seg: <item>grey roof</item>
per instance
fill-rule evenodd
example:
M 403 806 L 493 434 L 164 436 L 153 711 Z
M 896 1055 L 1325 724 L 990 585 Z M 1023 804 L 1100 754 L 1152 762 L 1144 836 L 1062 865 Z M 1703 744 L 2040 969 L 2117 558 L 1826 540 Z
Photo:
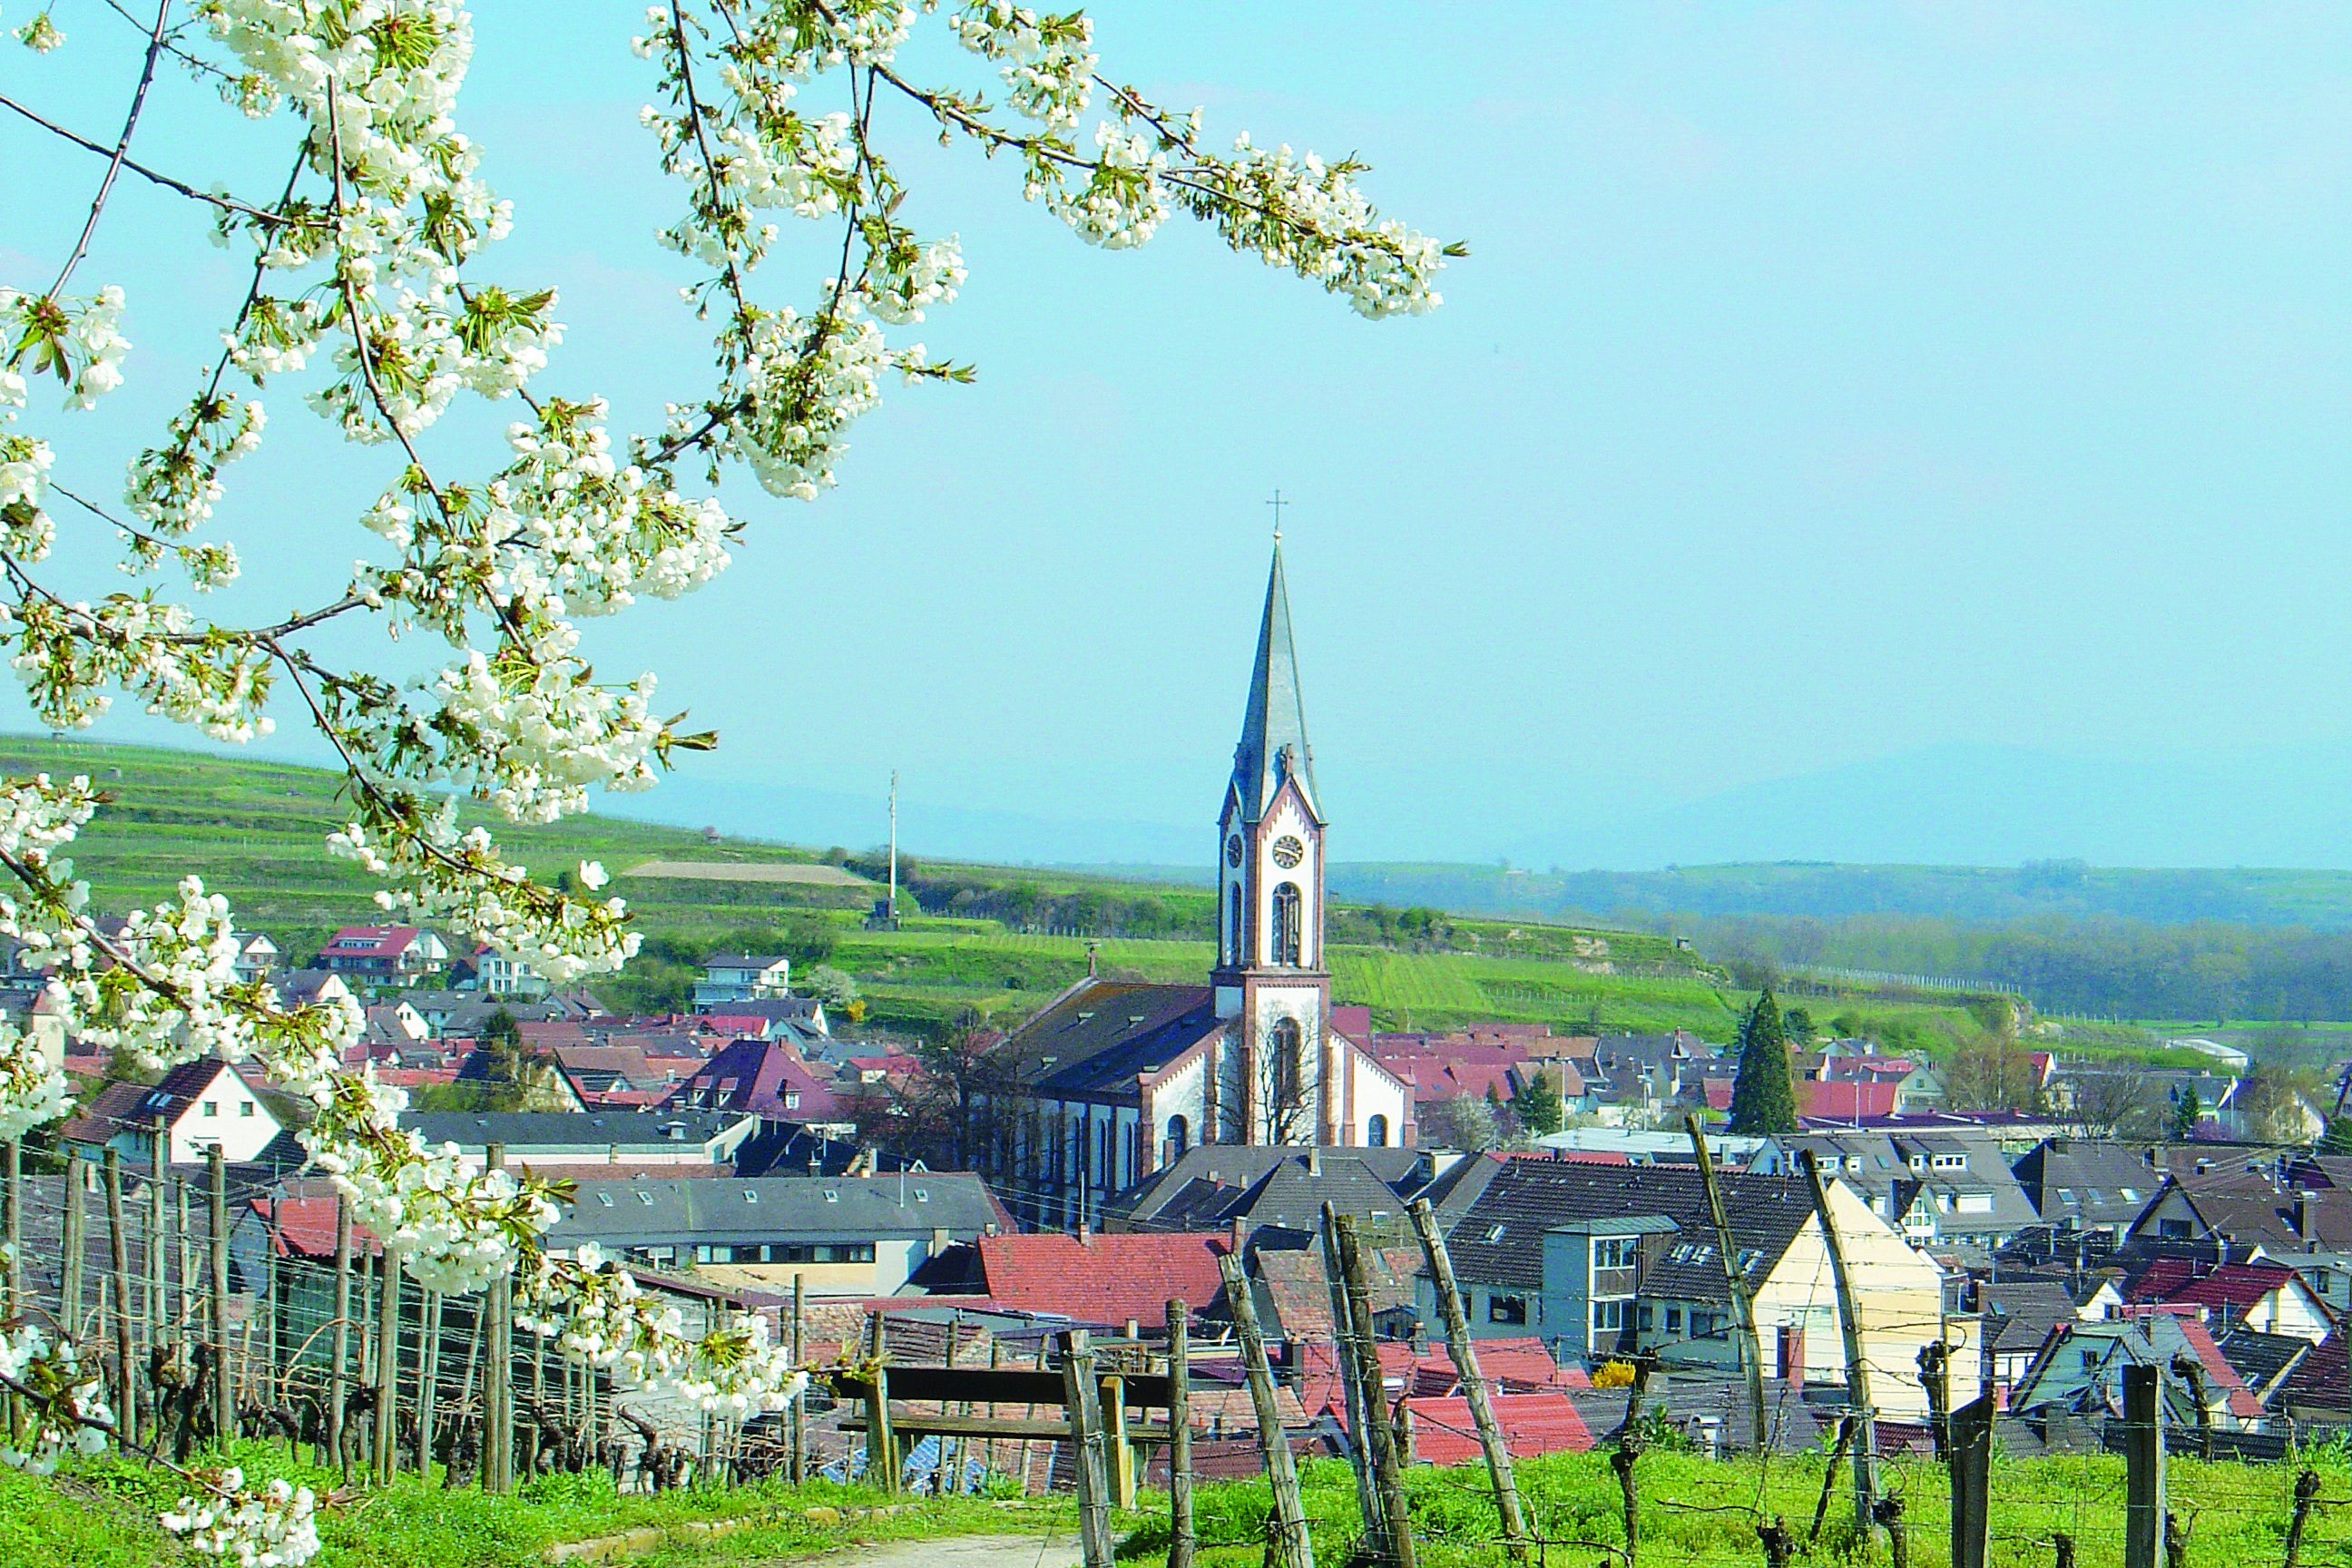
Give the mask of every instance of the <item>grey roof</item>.
M 1859 1157 L 1860 1168 L 1839 1168 L 1837 1177 L 1862 1194 L 1881 1215 L 1899 1220 L 1914 1202 L 1956 1197 L 1962 1193 L 1989 1195 L 1991 1206 L 1982 1213 L 1964 1213 L 1953 1205 L 1937 1204 L 1937 1231 L 1945 1237 L 1983 1233 L 2010 1234 L 2034 1224 L 2040 1219 L 1990 1133 L 1941 1129 L 1932 1131 L 1819 1128 L 1774 1140 L 1792 1159 L 1798 1150 L 1811 1148 L 1819 1156 Z M 1936 1169 L 1931 1161 L 1937 1154 L 1966 1156 L 1966 1170 Z M 1932 1163 L 1924 1169 L 1911 1166 L 1914 1155 L 1927 1155 Z
M 549 1236 L 552 1244 L 568 1247 L 587 1239 L 623 1247 L 687 1242 L 694 1244 L 929 1237 L 941 1230 L 959 1239 L 972 1239 L 1000 1227 L 1003 1216 L 980 1176 L 969 1173 L 913 1173 L 878 1177 L 783 1177 L 581 1182 L 573 1203 Z
M 1305 1179 L 1305 1150 L 1299 1147 L 1213 1144 L 1191 1147 L 1168 1166 L 1109 1201 L 1108 1212 L 1129 1220 L 1138 1229 L 1194 1228 L 1193 1221 L 1216 1226 L 1248 1188 L 1260 1187 L 1269 1174 L 1288 1164 Z M 1429 1178 L 1428 1156 L 1414 1148 L 1326 1147 L 1318 1152 L 1328 1172 L 1341 1160 L 1351 1163 L 1357 1176 L 1367 1173 L 1395 1195 L 1394 1208 L 1401 1214 L 1403 1201 L 1417 1193 Z M 1171 1226 L 1180 1212 L 1188 1223 Z
M 1066 990 L 992 1049 L 991 1059 L 1035 1093 L 1047 1096 L 1136 1098 L 1138 1075 L 1159 1070 L 1226 1024 L 1216 1016 L 1210 986 L 1087 979 Z
M 2037 1350 L 2056 1323 L 2077 1321 L 2076 1304 L 2065 1286 L 2054 1280 L 2028 1279 L 2023 1280 L 1990 1282 L 1981 1287 L 1984 1310 L 2000 1320 L 2001 1326 L 1995 1334 L 1994 1349 L 2003 1352 L 2032 1352 Z
M 1625 1166 L 1516 1159 L 1501 1162 L 1452 1226 L 1447 1245 L 1457 1274 L 1465 1280 L 1539 1289 L 1542 1283 L 1543 1236 L 1549 1228 L 1580 1219 L 1661 1215 L 1678 1223 L 1684 1237 L 1650 1265 L 1642 1282 L 1643 1294 L 1685 1300 L 1726 1300 L 1727 1292 L 1699 1172 L 1691 1167 Z M 1726 1173 L 1719 1176 L 1728 1222 L 1753 1282 L 1766 1278 L 1814 1211 L 1805 1184 L 1789 1178 Z M 1629 1235 L 1653 1227 L 1628 1225 Z
M 447 1142 L 471 1150 L 499 1142 L 515 1157 L 537 1150 L 600 1150 L 611 1146 L 701 1144 L 753 1120 L 738 1113 L 689 1111 L 638 1112 L 404 1112 L 400 1125 L 416 1131 L 429 1145 Z
M 2023 1192 L 2046 1222 L 2094 1227 L 2102 1226 L 2128 1226 L 2164 1182 L 2164 1173 L 2149 1164 L 2145 1147 L 2096 1140 L 2051 1138 L 2019 1157 L 2012 1168 Z
M 2216 1342 L 2224 1358 L 2258 1397 L 2266 1398 L 2313 1347 L 2313 1342 L 2298 1336 L 2264 1333 L 2241 1325 L 2220 1336 Z
M 1286 778 L 1296 777 L 1310 811 L 1320 818 L 1320 806 L 1314 788 L 1311 749 L 1307 743 L 1279 543 L 1276 543 L 1243 730 L 1235 752 L 1232 786 L 1240 797 L 1242 821 L 1255 824 Z

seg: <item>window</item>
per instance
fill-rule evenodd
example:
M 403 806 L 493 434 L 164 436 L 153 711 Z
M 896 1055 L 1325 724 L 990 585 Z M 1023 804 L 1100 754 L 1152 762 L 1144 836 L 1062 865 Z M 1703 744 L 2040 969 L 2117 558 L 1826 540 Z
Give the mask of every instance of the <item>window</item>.
M 1181 1114 L 1170 1118 L 1167 1124 L 1167 1141 L 1175 1153 L 1180 1154 L 1186 1151 L 1190 1144 L 1188 1119 Z
M 1489 1322 L 1524 1325 L 1528 1320 L 1526 1299 L 1522 1296 L 1496 1293 L 1489 1297 Z
M 1296 1018 L 1283 1017 L 1276 1021 L 1271 1031 L 1269 1047 L 1274 1058 L 1274 1089 L 1276 1108 L 1285 1110 L 1296 1110 L 1303 1105 L 1302 1040 L 1300 1026 Z
M 2189 1238 L 2193 1234 L 2192 1223 L 2186 1219 L 2165 1218 L 2158 1221 L 2158 1230 L 2160 1237 L 2183 1239 Z
M 1593 1241 L 1593 1267 L 1597 1269 L 1621 1269 L 1635 1267 L 1637 1253 L 1636 1241 L 1631 1237 L 1604 1237 Z
M 1624 1326 L 1625 1300 L 1613 1299 L 1593 1301 L 1593 1328 L 1597 1331 L 1621 1331 Z
M 1665 1331 L 1677 1333 L 1683 1327 L 1683 1310 L 1675 1306 L 1668 1306 L 1664 1309 L 1664 1323 Z
M 1385 1115 L 1376 1114 L 1370 1118 L 1367 1127 L 1367 1145 L 1372 1147 L 1387 1147 L 1389 1141 L 1389 1121 Z
M 1726 1320 L 1724 1314 L 1709 1311 L 1693 1310 L 1690 1314 L 1690 1331 L 1693 1338 L 1716 1339 L 1724 1337 L 1726 1331 Z
M 599 1190 L 597 1195 L 600 1201 L 604 1206 L 613 1206 L 614 1201 L 608 1193 Z
M 1501 1242 L 1507 1232 L 1507 1226 L 1497 1224 L 1490 1227 L 1486 1237 L 1486 1242 L 1490 1244 Z
M 799 1108 L 801 1098 L 800 1092 L 796 1090 L 788 1090 L 783 1097 L 783 1103 L 786 1110 L 795 1110 Z
M 239 1102 L 238 1114 L 240 1118 L 250 1118 L 254 1116 L 256 1110 L 255 1102 L 249 1101 Z
M 1636 1306 L 1636 1326 L 1639 1331 L 1647 1331 L 1653 1327 L 1654 1315 L 1652 1307 L 1646 1303 Z
M 1276 887 L 1273 896 L 1273 939 L 1270 959 L 1275 963 L 1297 966 L 1302 963 L 1301 910 L 1302 904 L 1301 891 L 1297 884 L 1286 881 Z
M 1236 883 L 1230 890 L 1226 943 L 1228 962 L 1236 965 L 1242 963 L 1243 945 L 1243 897 L 1241 886 Z
M 216 1118 L 218 1114 L 218 1102 L 215 1100 L 206 1100 L 202 1103 L 202 1115 L 205 1118 Z

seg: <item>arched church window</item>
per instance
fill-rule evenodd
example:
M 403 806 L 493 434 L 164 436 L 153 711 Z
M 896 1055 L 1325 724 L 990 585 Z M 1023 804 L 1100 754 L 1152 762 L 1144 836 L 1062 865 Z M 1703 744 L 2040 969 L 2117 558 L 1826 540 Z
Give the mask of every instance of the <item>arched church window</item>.
M 1167 1139 L 1173 1155 L 1181 1155 L 1190 1147 L 1189 1131 L 1189 1120 L 1184 1116 L 1180 1114 L 1170 1117 L 1167 1125 Z
M 1227 962 L 1237 966 L 1243 962 L 1244 939 L 1243 934 L 1243 892 L 1239 884 L 1234 884 L 1230 890 L 1227 927 Z
M 1367 1144 L 1371 1147 L 1387 1147 L 1389 1141 L 1389 1121 L 1384 1114 L 1375 1114 L 1369 1119 L 1367 1126 Z
M 1298 884 L 1285 881 L 1275 889 L 1273 898 L 1273 942 L 1272 963 L 1296 966 L 1302 963 L 1302 935 L 1301 925 L 1302 896 Z
M 1296 1110 L 1303 1102 L 1303 1079 L 1301 1057 L 1301 1029 L 1297 1018 L 1284 1017 L 1275 1022 L 1270 1032 L 1269 1049 L 1273 1058 L 1274 1079 L 1274 1104 L 1280 1110 Z

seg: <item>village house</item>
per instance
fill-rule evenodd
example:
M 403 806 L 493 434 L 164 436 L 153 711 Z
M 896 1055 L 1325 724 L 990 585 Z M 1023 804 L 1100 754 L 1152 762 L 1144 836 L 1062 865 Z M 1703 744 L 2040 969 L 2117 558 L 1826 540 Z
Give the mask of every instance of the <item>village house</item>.
M 265 1095 L 257 1070 L 205 1058 L 173 1067 L 153 1086 L 121 1080 L 110 1081 L 87 1101 L 85 1110 L 64 1125 L 63 1140 L 96 1159 L 108 1148 L 118 1150 L 126 1164 L 143 1169 L 153 1160 L 155 1129 L 163 1127 L 169 1163 L 202 1163 L 216 1145 L 229 1163 L 250 1162 L 286 1130 L 289 1122 Z
M 349 926 L 340 929 L 318 952 L 314 966 L 362 984 L 412 985 L 424 976 L 443 971 L 450 963 L 451 952 L 444 939 L 427 929 L 407 926 Z
M 2011 1394 L 2010 1411 L 2044 1426 L 2063 1417 L 2101 1421 L 2122 1413 L 2122 1372 L 2130 1365 L 2157 1367 L 2167 1424 L 2193 1429 L 2207 1424 L 2225 1430 L 2261 1430 L 2267 1414 L 2193 1313 L 2143 1310 L 2122 1321 L 2058 1322 Z
M 731 1011 L 733 1004 L 788 995 L 792 963 L 788 955 L 729 952 L 708 955 L 701 962 L 704 976 L 692 984 L 691 1005 L 696 1013 Z
M 480 1169 L 490 1144 L 502 1146 L 508 1165 L 573 1163 L 729 1164 L 761 1130 L 759 1118 L 731 1113 L 680 1110 L 662 1113 L 604 1111 L 570 1112 L 404 1112 L 399 1124 L 418 1133 L 429 1146 L 456 1143 L 469 1169 Z
M 686 1269 L 718 1285 L 790 1293 L 796 1277 L 816 1296 L 868 1298 L 893 1295 L 925 1264 L 954 1245 L 971 1243 L 1006 1227 L 1010 1219 L 974 1174 L 915 1172 L 856 1177 L 665 1178 L 642 1175 L 621 1181 L 582 1181 L 562 1219 L 548 1234 L 550 1248 L 567 1251 L 592 1241 L 606 1251 L 655 1268 Z
M 1879 1216 L 1919 1247 L 1960 1244 L 1994 1250 L 2039 1219 L 1994 1139 L 1970 1131 L 1816 1131 L 1769 1138 L 1751 1167 L 1765 1174 L 1796 1174 L 1800 1151 L 1811 1150 L 1824 1172 L 1832 1173 Z
M 2239 1326 L 2268 1334 L 2289 1334 L 2315 1344 L 2325 1338 L 2335 1318 L 2315 1289 L 2290 1267 L 2269 1261 L 2216 1263 L 2193 1258 L 2166 1257 L 2155 1258 L 2132 1280 L 2126 1300 L 2135 1307 L 2193 1308 L 2216 1338 Z
M 1100 1215 L 1107 1201 L 1198 1144 L 1388 1147 L 1415 1142 L 1412 1090 L 1335 1026 L 1323 941 L 1325 816 L 1307 739 L 1278 546 L 1269 578 L 1243 731 L 1220 814 L 1217 958 L 1205 984 L 1160 984 L 1088 976 L 1055 997 L 989 1053 L 998 1083 L 978 1100 L 994 1129 L 980 1163 L 1025 1222 L 1065 1227 Z

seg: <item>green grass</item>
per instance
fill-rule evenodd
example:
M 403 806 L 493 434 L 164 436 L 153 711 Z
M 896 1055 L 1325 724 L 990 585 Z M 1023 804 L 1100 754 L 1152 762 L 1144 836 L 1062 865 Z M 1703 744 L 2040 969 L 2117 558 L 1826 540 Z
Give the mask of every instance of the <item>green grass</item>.
M 1753 1459 L 1708 1460 L 1695 1455 L 1654 1450 L 1638 1463 L 1643 1562 L 1646 1568 L 1751 1568 L 1762 1560 L 1754 1531 L 1759 1516 L 1783 1516 L 1801 1540 L 1810 1525 L 1823 1478 L 1822 1455 L 1779 1457 L 1763 1468 Z M 2053 1531 L 2073 1535 L 2085 1568 L 2105 1568 L 2122 1560 L 2124 1466 L 2117 1456 L 2068 1455 L 1997 1459 L 1993 1481 L 1991 1563 L 2001 1568 L 2048 1568 Z M 2189 1525 L 2189 1562 L 2212 1568 L 2280 1562 L 2296 1466 L 2207 1463 L 2176 1458 L 2168 1461 L 2169 1506 Z M 1602 1452 L 1523 1459 L 1515 1468 L 1533 1523 L 1547 1541 L 1546 1560 L 1563 1564 L 1623 1562 L 1601 1548 L 1624 1548 L 1621 1492 Z M 1404 1472 L 1421 1560 L 1426 1568 L 1485 1568 L 1503 1563 L 1498 1525 L 1483 1467 L 1416 1467 Z M 1196 1500 L 1202 1568 L 1260 1568 L 1268 1504 L 1262 1483 L 1206 1485 Z M 1948 1568 L 1948 1479 L 1930 1459 L 1906 1458 L 1885 1465 L 1883 1488 L 1905 1498 L 1911 1568 Z M 1352 1481 L 1344 1463 L 1323 1459 L 1302 1467 L 1303 1492 L 1318 1563 L 1342 1562 L 1360 1531 Z M 1851 1497 L 1843 1469 L 1822 1539 L 1803 1560 L 1813 1563 L 1887 1563 L 1885 1534 L 1864 1546 L 1854 1540 Z M 2332 1510 L 2321 1510 L 2307 1527 L 2303 1563 L 2345 1563 L 2352 1534 Z M 1120 1555 L 1142 1563 L 1165 1557 L 1166 1522 L 1152 1518 L 1129 1537 Z M 2310 1460 L 2322 1476 L 2322 1498 L 2344 1498 L 2352 1475 L 2340 1450 Z
M 634 1530 L 822 1506 L 870 1508 L 891 1500 L 871 1488 L 813 1482 L 796 1489 L 782 1482 L 645 1494 L 616 1492 L 607 1473 L 534 1478 L 506 1497 L 425 1483 L 407 1475 L 387 1489 L 360 1489 L 322 1510 L 318 1568 L 537 1568 L 550 1545 Z M 151 1564 L 215 1562 L 188 1553 L 154 1521 L 185 1489 L 170 1473 L 115 1457 L 83 1463 L 51 1479 L 0 1468 L 0 1563 L 8 1568 L 148 1568 Z M 821 1551 L 861 1541 L 1066 1528 L 1073 1516 L 1066 1500 L 1038 1500 L 1009 1505 L 972 1499 L 922 1499 L 903 1512 L 865 1515 L 847 1526 L 786 1514 L 717 1541 L 677 1538 L 649 1562 L 680 1563 Z M 326 1497 L 335 1485 L 335 1472 L 290 1458 L 280 1445 L 242 1441 L 232 1455 L 250 1477 L 282 1477 Z

